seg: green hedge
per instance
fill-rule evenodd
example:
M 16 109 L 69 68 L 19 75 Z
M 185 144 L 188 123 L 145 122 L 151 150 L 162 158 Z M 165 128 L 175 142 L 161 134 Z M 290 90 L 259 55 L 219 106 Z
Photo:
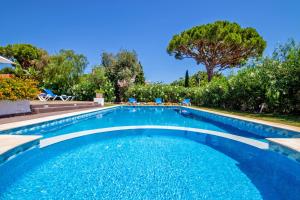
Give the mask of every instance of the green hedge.
M 177 102 L 181 101 L 186 97 L 190 97 L 190 90 L 181 86 L 174 86 L 159 84 L 152 84 L 148 85 L 136 85 L 132 87 L 130 87 L 126 93 L 126 98 L 133 97 L 135 97 L 138 101 L 143 102 L 153 102 L 155 98 L 162 98 L 166 102 Z
M 0 76 L 0 100 L 20 100 L 29 99 L 27 100 L 35 99 L 39 93 L 40 93 L 38 88 L 37 87 L 37 81 L 30 79 L 23 79 L 15 77 L 9 78 L 1 78 Z
M 145 102 L 153 102 L 156 97 L 161 97 L 166 102 L 180 102 L 185 98 L 190 98 L 193 105 L 202 106 L 227 108 L 231 109 L 256 112 L 260 110 L 260 106 L 264 103 L 266 106 L 264 111 L 269 112 L 292 113 L 299 113 L 300 109 L 300 80 L 300 66 L 292 62 L 284 63 L 270 59 L 265 59 L 260 64 L 255 67 L 248 67 L 241 70 L 235 75 L 228 78 L 222 77 L 217 77 L 203 87 L 186 88 L 181 86 L 175 86 L 159 84 L 153 84 L 142 86 L 137 85 L 130 88 L 126 93 L 126 97 L 135 97 L 138 101 Z

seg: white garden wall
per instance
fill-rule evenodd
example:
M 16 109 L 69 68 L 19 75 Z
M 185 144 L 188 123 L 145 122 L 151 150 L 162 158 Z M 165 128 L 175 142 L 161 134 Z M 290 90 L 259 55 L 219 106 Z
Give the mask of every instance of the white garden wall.
M 12 101 L 2 100 L 4 101 L 0 101 L 0 116 L 16 114 L 29 113 L 31 112 L 30 106 L 30 102 L 28 100 L 24 100 Z

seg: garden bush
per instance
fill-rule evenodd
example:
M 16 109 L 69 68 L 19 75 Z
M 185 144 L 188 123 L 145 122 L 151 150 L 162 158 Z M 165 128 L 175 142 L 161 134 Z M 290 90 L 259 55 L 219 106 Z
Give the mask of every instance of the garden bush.
M 100 89 L 104 91 L 104 95 L 105 101 L 109 102 L 113 102 L 115 99 L 114 92 L 114 88 L 112 84 L 105 75 L 104 69 L 102 68 L 96 67 L 98 68 L 94 68 L 92 73 L 90 74 L 86 74 L 80 77 L 79 82 L 72 87 L 72 91 L 73 95 L 75 95 L 77 100 L 92 100 L 95 96 L 96 90 Z
M 227 102 L 228 107 L 241 110 L 258 111 L 263 103 L 266 105 L 265 111 L 269 112 L 288 113 L 299 113 L 300 109 L 300 46 L 291 41 L 291 42 L 279 47 L 274 53 L 272 58 L 265 58 L 239 71 L 236 75 L 229 78 L 229 90 Z
M 137 85 L 130 87 L 126 93 L 126 98 L 133 97 L 135 97 L 138 101 L 143 102 L 153 102 L 155 98 L 163 98 L 163 101 L 168 102 L 173 102 L 173 103 L 181 101 L 186 97 L 189 97 L 190 95 L 189 89 L 182 86 L 173 86 L 162 84 L 150 84 L 146 85 Z
M 227 96 L 226 106 L 233 109 L 240 110 L 249 110 L 253 111 L 258 109 L 261 104 L 265 102 L 265 84 L 259 71 L 255 68 L 248 68 L 239 71 L 237 75 L 230 77 L 228 82 L 229 88 Z
M 39 94 L 39 90 L 37 87 L 37 81 L 30 79 L 23 79 L 14 77 L 12 78 L 0 78 L 0 100 L 22 100 L 26 99 L 30 100 L 31 99 L 35 99 L 38 94 Z
M 197 96 L 195 96 L 200 105 L 210 106 L 215 107 L 225 107 L 228 97 L 228 87 L 229 89 L 228 80 L 224 77 L 218 78 L 214 77 L 211 82 L 204 86 L 201 93 L 200 91 L 199 91 L 201 95 Z
M 154 84 L 142 85 L 137 85 L 130 87 L 126 94 L 126 97 L 134 97 L 141 102 L 153 102 L 155 98 L 160 97 L 166 102 L 180 102 L 185 98 L 191 98 L 192 105 L 214 107 L 219 107 L 231 109 L 255 112 L 259 111 L 262 104 L 266 105 L 264 112 L 292 113 L 299 113 L 300 109 L 300 67 L 299 63 L 300 59 L 300 51 L 284 62 L 272 58 L 266 58 L 257 62 L 252 66 L 243 67 L 237 74 L 229 77 L 216 77 L 210 82 L 200 87 L 184 88 L 186 87 L 175 85 Z

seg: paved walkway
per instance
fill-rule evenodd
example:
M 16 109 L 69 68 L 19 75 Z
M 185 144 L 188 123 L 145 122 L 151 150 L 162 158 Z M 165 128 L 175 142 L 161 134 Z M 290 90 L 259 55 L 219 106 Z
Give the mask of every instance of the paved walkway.
M 37 105 L 52 104 L 78 104 L 89 103 L 93 103 L 93 101 L 58 101 L 54 100 L 56 101 L 48 100 L 50 101 L 46 101 L 32 100 L 34 101 L 30 101 L 30 105 Z
M 50 116 L 63 114 L 75 112 L 87 110 L 91 110 L 95 108 L 86 108 L 84 109 L 78 109 L 65 111 L 51 112 L 47 113 L 31 114 L 19 116 L 9 117 L 4 118 L 0 118 L 0 124 L 3 124 L 16 122 L 28 120 L 35 119 L 43 117 L 46 117 Z

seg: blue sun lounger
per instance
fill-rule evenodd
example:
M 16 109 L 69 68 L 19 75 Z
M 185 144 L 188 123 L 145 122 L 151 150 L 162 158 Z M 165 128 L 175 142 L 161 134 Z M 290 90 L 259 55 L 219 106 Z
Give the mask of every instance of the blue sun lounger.
M 59 98 L 63 101 L 70 101 L 74 99 L 74 96 L 61 95 L 57 95 L 53 93 L 50 89 L 42 89 L 45 91 L 46 97 L 45 96 L 46 100 L 52 99 L 53 101 L 57 98 Z
M 163 104 L 162 98 L 155 98 L 155 103 L 158 105 Z
M 181 104 L 183 105 L 190 106 L 191 104 L 191 103 L 190 99 L 184 99 Z
M 137 100 L 134 98 L 129 98 L 128 101 L 129 104 L 137 104 Z

